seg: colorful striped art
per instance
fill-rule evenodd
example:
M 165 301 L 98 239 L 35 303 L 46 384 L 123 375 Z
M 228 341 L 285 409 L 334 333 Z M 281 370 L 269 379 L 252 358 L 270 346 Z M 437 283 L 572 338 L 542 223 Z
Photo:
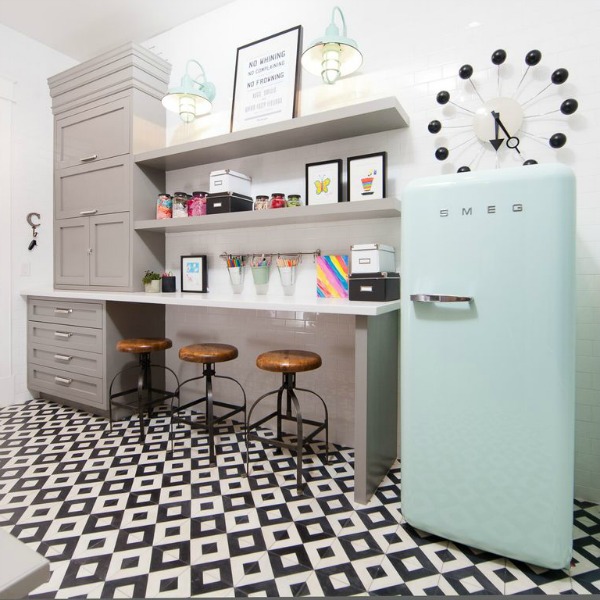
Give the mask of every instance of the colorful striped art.
M 349 259 L 349 255 L 325 255 L 316 257 L 317 285 L 317 297 L 328 298 L 348 298 L 348 287 Z

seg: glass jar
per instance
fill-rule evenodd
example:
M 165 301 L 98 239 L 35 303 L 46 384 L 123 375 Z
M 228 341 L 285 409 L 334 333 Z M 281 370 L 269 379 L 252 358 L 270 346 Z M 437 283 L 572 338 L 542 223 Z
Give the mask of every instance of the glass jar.
M 301 196 L 299 195 L 292 194 L 287 196 L 287 207 L 297 207 L 302 205 L 301 200 Z
M 286 201 L 285 194 L 281 193 L 274 193 L 271 195 L 271 199 L 269 203 L 269 208 L 273 209 L 274 208 L 282 208 L 286 207 Z
M 172 217 L 172 199 L 170 195 L 165 193 L 158 194 L 157 204 L 156 219 L 167 219 Z
M 188 216 L 199 216 L 206 215 L 207 192 L 201 191 L 195 191 L 192 193 L 192 197 L 189 201 L 187 206 Z
M 173 197 L 172 218 L 188 217 L 187 207 L 189 196 L 187 193 L 179 192 L 175 192 Z
M 268 209 L 269 207 L 269 197 L 266 195 L 257 195 L 254 204 L 254 210 L 261 210 Z

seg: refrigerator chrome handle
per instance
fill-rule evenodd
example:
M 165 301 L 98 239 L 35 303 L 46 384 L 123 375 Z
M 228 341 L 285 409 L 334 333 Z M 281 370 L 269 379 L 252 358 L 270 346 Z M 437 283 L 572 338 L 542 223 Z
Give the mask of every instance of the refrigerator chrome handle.
M 454 303 L 467 302 L 469 303 L 473 301 L 473 297 L 463 296 L 450 295 L 430 294 L 414 294 L 410 296 L 410 300 L 414 302 L 429 303 Z

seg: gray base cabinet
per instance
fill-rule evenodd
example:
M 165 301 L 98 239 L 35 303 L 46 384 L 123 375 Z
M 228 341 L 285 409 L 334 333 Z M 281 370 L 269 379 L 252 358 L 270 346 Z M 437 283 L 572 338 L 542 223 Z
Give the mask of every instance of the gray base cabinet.
M 31 296 L 28 300 L 28 386 L 31 392 L 105 416 L 108 414 L 108 400 L 110 383 L 116 373 L 126 366 L 133 366 L 137 364 L 136 356 L 116 351 L 116 344 L 119 339 L 130 337 L 164 337 L 165 324 L 164 306 L 145 304 L 132 305 L 114 302 L 84 302 Z M 128 389 L 135 386 L 135 368 L 117 383 L 117 389 Z M 164 363 L 164 356 L 159 353 L 152 360 Z M 160 371 L 156 378 L 157 382 L 163 378 Z

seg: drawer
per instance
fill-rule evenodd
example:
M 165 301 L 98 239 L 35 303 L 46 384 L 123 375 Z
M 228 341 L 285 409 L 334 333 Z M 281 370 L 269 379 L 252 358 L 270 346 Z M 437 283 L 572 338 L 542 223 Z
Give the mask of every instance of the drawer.
M 73 167 L 56 171 L 54 196 L 55 202 L 55 218 L 60 219 L 128 211 L 130 207 L 130 175 L 131 169 L 129 156 L 109 159 L 92 164 Z
M 29 345 L 41 344 L 42 345 L 53 346 L 64 349 L 76 349 L 99 353 L 103 353 L 103 346 L 102 342 L 103 330 L 85 327 L 76 327 L 68 325 L 29 321 L 28 324 L 28 341 Z
M 60 347 L 46 346 L 38 344 L 30 344 L 28 350 L 28 363 L 34 363 L 41 366 L 51 367 L 74 373 L 86 375 L 92 377 L 102 377 L 103 373 L 103 355 L 98 353 L 91 352 L 73 349 L 65 349 Z
M 28 319 L 53 323 L 67 324 L 78 326 L 102 328 L 103 305 L 98 303 L 88 303 L 64 301 L 60 300 L 30 299 L 28 305 Z
M 31 390 L 49 394 L 93 407 L 105 409 L 106 405 L 102 378 L 91 377 L 62 370 L 30 363 L 28 367 L 28 386 Z
M 130 111 L 128 97 L 113 101 L 59 120 L 56 124 L 56 167 L 60 169 L 83 164 L 90 164 L 105 159 L 130 153 Z

